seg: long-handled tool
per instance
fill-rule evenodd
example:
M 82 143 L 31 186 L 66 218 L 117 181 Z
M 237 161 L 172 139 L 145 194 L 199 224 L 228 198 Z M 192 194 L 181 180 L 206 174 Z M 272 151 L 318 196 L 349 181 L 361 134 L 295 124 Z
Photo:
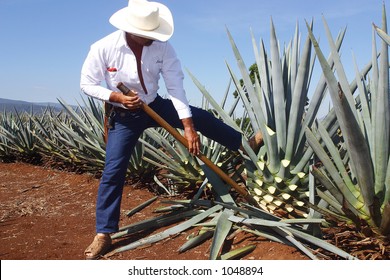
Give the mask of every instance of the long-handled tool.
M 250 204 L 257 207 L 259 205 L 256 201 L 244 188 L 240 186 L 217 166 L 204 155 L 200 153 L 197 157 L 202 161 L 222 179 L 236 190 L 239 194 L 243 196 L 246 201 Z M 145 103 L 142 103 L 141 108 L 154 120 L 162 127 L 168 131 L 171 135 L 187 148 L 188 148 L 188 142 L 182 134 L 181 134 L 173 127 L 168 123 L 151 108 Z M 134 93 L 121 82 L 116 87 L 125 95 L 134 96 Z

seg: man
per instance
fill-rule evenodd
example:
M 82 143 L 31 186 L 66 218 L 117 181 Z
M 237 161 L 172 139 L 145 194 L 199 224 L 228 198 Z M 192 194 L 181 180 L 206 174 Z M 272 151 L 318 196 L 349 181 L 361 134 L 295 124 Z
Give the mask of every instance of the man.
M 213 116 L 206 111 L 189 105 L 183 86 L 184 75 L 179 61 L 172 46 L 167 41 L 173 35 L 174 26 L 171 12 L 164 4 L 143 0 L 129 0 L 128 6 L 115 13 L 109 20 L 118 30 L 92 45 L 82 68 L 81 77 L 81 90 L 88 95 L 113 105 L 112 120 L 108 135 L 105 166 L 99 187 L 96 208 L 96 235 L 93 242 L 85 251 L 85 258 L 90 259 L 95 259 L 108 251 L 111 245 L 110 233 L 118 231 L 121 199 L 126 172 L 131 154 L 140 136 L 145 129 L 159 125 L 144 112 L 140 109 L 142 102 L 146 103 L 173 127 L 184 129 L 184 136 L 188 142 L 189 153 L 196 155 L 200 153 L 200 141 L 197 131 L 210 138 L 233 150 L 239 150 L 241 143 L 241 134 Z M 157 94 L 159 77 L 163 77 L 170 99 L 163 99 Z M 123 83 L 136 94 L 134 97 L 126 96 L 119 92 L 116 87 L 119 82 Z M 100 84 L 105 81 L 105 87 Z

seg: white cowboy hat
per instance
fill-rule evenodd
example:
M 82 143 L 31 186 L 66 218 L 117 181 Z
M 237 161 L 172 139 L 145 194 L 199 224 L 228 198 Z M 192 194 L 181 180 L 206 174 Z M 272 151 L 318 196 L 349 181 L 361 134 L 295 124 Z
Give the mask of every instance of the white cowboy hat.
M 160 41 L 167 41 L 172 36 L 174 29 L 173 17 L 169 9 L 164 5 L 160 3 L 143 0 L 129 0 L 128 6 L 114 13 L 109 20 L 110 23 L 117 28 L 126 32 L 142 37 Z

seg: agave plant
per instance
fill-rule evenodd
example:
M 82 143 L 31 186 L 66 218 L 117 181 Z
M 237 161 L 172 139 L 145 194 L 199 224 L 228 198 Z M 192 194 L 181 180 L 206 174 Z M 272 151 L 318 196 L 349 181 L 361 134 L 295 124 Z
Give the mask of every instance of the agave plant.
M 35 127 L 32 119 L 29 114 L 25 113 L 20 113 L 16 111 L 15 114 L 3 114 L 2 122 L 0 128 L 0 135 L 2 140 L 1 144 L 2 148 L 1 149 L 6 156 L 14 156 L 23 157 L 27 159 L 33 159 L 39 157 L 36 145 L 38 141 L 34 134 Z
M 69 147 L 63 144 L 63 135 L 60 123 L 65 122 L 70 123 L 69 119 L 66 115 L 61 112 L 57 113 L 51 110 L 47 110 L 42 116 L 37 116 L 36 118 L 32 118 L 35 124 L 35 128 L 34 134 L 38 140 L 37 148 L 42 156 L 49 160 L 60 162 L 64 163 L 71 162 L 69 155 Z
M 9 146 L 7 137 L 0 133 L 0 159 L 4 159 L 11 156 L 12 151 L 10 147 Z M 7 123 L 5 112 L 3 112 L 0 121 L 0 127 L 4 127 Z
M 145 151 L 143 159 L 157 168 L 164 171 L 154 178 L 157 184 L 161 186 L 170 195 L 174 195 L 182 192 L 184 188 L 191 186 L 189 185 L 195 186 L 197 182 L 202 180 L 202 176 L 199 172 L 199 167 L 193 157 L 188 153 L 187 149 L 173 138 L 167 131 L 162 128 L 158 128 L 154 129 L 148 129 L 144 132 L 146 136 L 138 140 L 144 145 Z M 158 177 L 164 178 L 166 183 L 163 183 Z
M 84 102 L 84 106 L 79 105 L 76 110 L 61 100 L 58 100 L 64 108 L 68 117 L 72 121 L 62 121 L 58 122 L 59 127 L 57 128 L 58 137 L 67 148 L 69 153 L 68 157 L 86 170 L 89 168 L 95 172 L 101 170 L 104 165 L 105 149 L 103 126 L 104 121 L 103 118 L 104 114 L 102 106 L 96 104 L 92 98 L 88 98 L 88 103 Z M 145 151 L 144 145 L 140 142 L 138 142 L 130 159 L 128 170 L 128 174 L 135 178 L 139 178 L 146 174 L 153 173 L 154 166 L 143 159 Z
M 324 24 L 333 59 L 336 63 L 336 69 L 338 80 L 325 59 L 317 41 L 309 28 L 309 34 L 314 46 L 326 78 L 343 141 L 338 147 L 332 141 L 333 134 L 329 132 L 320 125 L 315 131 L 308 129 L 307 134 L 310 146 L 314 149 L 323 166 L 314 170 L 314 174 L 326 189 L 318 190 L 318 194 L 328 202 L 327 213 L 338 217 L 342 216 L 354 221 L 359 227 L 365 220 L 371 228 L 385 235 L 390 233 L 390 215 L 389 158 L 390 154 L 389 147 L 389 72 L 388 45 L 385 40 L 381 43 L 381 51 L 378 59 L 375 34 L 375 27 L 373 28 L 372 49 L 372 70 L 369 77 L 358 72 L 356 65 L 356 76 L 357 86 L 349 84 L 347 79 L 327 23 L 324 18 Z M 382 38 L 387 31 L 387 22 L 385 8 L 383 5 L 382 28 L 378 31 Z M 317 132 L 325 143 L 324 148 L 313 134 Z M 357 96 L 353 97 L 354 92 Z
M 246 184 L 249 190 L 261 207 L 270 211 L 282 210 L 293 216 L 307 216 L 308 210 L 303 200 L 308 199 L 308 191 L 309 167 L 313 152 L 305 144 L 304 127 L 309 126 L 313 123 L 325 94 L 326 85 L 324 77 L 321 78 L 313 95 L 311 102 L 306 106 L 315 57 L 311 55 L 311 42 L 308 36 L 301 53 L 299 41 L 300 33 L 297 25 L 294 38 L 285 48 L 281 56 L 275 28 L 271 19 L 271 48 L 270 55 L 267 54 L 262 39 L 258 46 L 252 34 L 253 46 L 259 75 L 255 75 L 255 82 L 253 83 L 238 49 L 229 31 L 227 31 L 237 63 L 243 80 L 242 84 L 233 72 L 231 67 L 227 65 L 236 88 L 245 109 L 245 114 L 242 119 L 249 118 L 251 128 L 244 130 L 236 124 L 232 119 L 213 99 L 207 91 L 194 76 L 190 74 L 195 83 L 224 120 L 248 137 L 260 130 L 264 138 L 264 145 L 260 150 L 258 154 L 254 154 L 245 140 L 243 144 L 248 153 L 245 170 L 247 178 Z M 337 43 L 340 48 L 345 30 L 339 36 Z
M 12 153 L 12 145 L 9 144 L 10 142 L 7 136 L 4 135 L 4 132 L 0 132 L 0 156 L 3 160 L 4 159 L 8 157 L 11 157 Z M 4 112 L 3 112 L 0 119 L 0 131 L 2 131 L 6 129 L 10 124 L 11 120 L 11 115 Z

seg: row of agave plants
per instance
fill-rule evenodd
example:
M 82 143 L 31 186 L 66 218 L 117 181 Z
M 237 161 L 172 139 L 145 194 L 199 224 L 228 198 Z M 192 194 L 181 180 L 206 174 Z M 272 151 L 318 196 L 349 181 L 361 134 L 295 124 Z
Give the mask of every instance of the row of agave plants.
M 263 40 L 258 44 L 252 35 L 256 72 L 249 73 L 231 34 L 227 31 L 240 72 L 240 79 L 233 71 L 231 65 L 227 64 L 237 97 L 228 109 L 226 104 L 232 96 L 230 82 L 222 102 L 217 102 L 193 74 L 188 73 L 204 97 L 202 107 L 209 110 L 242 133 L 247 139 L 259 130 L 263 133 L 264 145 L 257 154 L 251 150 L 247 141 L 242 142 L 248 154 L 232 152 L 202 136 L 203 153 L 233 178 L 243 184 L 258 203 L 257 207 L 240 202 L 227 184 L 201 162 L 191 156 L 185 148 L 162 129 L 148 129 L 142 136 L 130 160 L 129 175 L 138 178 L 152 178 L 158 186 L 172 196 L 190 185 L 200 188 L 189 200 L 169 201 L 167 207 L 156 209 L 157 217 L 123 227 L 113 238 L 119 238 L 156 226 L 176 225 L 159 234 L 150 236 L 117 249 L 113 253 L 120 252 L 158 241 L 191 228 L 198 228 L 197 234 L 191 234 L 189 241 L 180 248 L 181 253 L 212 237 L 210 259 L 222 259 L 235 258 L 254 249 L 252 245 L 223 255 L 221 251 L 225 240 L 235 232 L 244 231 L 276 241 L 295 246 L 312 259 L 319 258 L 318 252 L 311 248 L 321 247 L 327 252 L 349 259 L 356 258 L 317 237 L 321 226 L 328 226 L 330 219 L 353 223 L 359 228 L 368 228 L 380 237 L 390 234 L 390 222 L 389 107 L 388 37 L 385 8 L 384 6 L 382 27 L 373 27 L 371 59 L 367 66 L 359 70 L 357 66 L 355 80 L 348 82 L 339 54 L 345 34 L 344 28 L 334 40 L 324 17 L 323 22 L 331 52 L 329 57 L 325 58 L 313 32 L 313 23 L 307 23 L 307 37 L 301 51 L 300 40 L 301 35 L 298 26 L 292 40 L 281 51 L 272 20 L 269 54 L 265 48 Z M 16 155 L 48 157 L 85 171 L 99 173 L 104 165 L 103 107 L 89 99 L 76 109 L 59 100 L 65 110 L 59 113 L 49 108 L 40 115 L 3 114 L 0 120 L 0 158 Z M 317 120 L 317 114 L 322 102 L 328 93 L 334 106 L 323 119 Z M 317 59 L 324 73 L 313 88 L 312 74 Z M 128 212 L 133 213 L 149 205 L 151 200 Z M 381 38 L 381 49 L 377 52 L 377 33 Z M 213 193 L 213 198 L 204 195 L 209 192 Z
M 58 100 L 62 107 L 62 111 L 52 107 L 48 107 L 43 111 L 37 113 L 32 105 L 30 112 L 10 112 L 3 111 L 0 117 L 0 160 L 5 161 L 11 161 L 17 159 L 39 163 L 43 163 L 81 172 L 89 172 L 99 176 L 104 166 L 105 151 L 104 132 L 104 106 L 91 98 L 82 99 L 83 103 L 76 106 L 70 106 L 63 99 Z M 198 162 L 190 155 L 185 147 L 179 143 L 164 129 L 148 129 L 141 137 L 130 159 L 128 170 L 128 178 L 134 180 L 139 180 L 162 173 L 162 177 L 175 189 L 169 190 L 155 177 L 155 181 L 170 195 L 175 193 L 186 187 L 196 185 L 205 178 Z M 232 166 L 236 160 L 225 152 L 225 148 L 213 141 L 201 136 L 203 147 L 202 152 L 210 159 L 224 169 Z

